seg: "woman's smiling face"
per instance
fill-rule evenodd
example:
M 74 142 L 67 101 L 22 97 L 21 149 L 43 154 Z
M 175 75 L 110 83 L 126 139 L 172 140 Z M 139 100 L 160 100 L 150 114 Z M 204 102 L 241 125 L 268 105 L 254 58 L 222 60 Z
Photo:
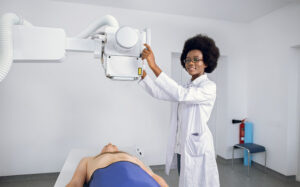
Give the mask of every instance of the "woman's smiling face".
M 185 62 L 185 67 L 188 73 L 192 76 L 192 80 L 193 80 L 198 77 L 204 73 L 204 69 L 207 67 L 204 63 L 203 59 L 203 55 L 201 51 L 196 49 L 194 50 L 189 51 L 186 57 Z

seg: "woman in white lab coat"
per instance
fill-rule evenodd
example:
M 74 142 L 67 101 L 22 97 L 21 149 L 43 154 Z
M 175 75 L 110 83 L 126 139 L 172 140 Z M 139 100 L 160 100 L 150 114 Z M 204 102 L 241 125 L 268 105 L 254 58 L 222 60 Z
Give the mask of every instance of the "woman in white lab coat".
M 177 167 L 180 171 L 179 187 L 219 187 L 219 176 L 216 161 L 212 135 L 207 125 L 211 113 L 213 108 L 216 97 L 216 85 L 213 81 L 209 80 L 206 73 L 210 73 L 216 68 L 219 55 L 219 50 L 212 39 L 206 36 L 200 34 L 191 38 L 186 41 L 180 58 L 182 67 L 191 75 L 191 79 L 189 83 L 183 86 L 179 85 L 162 71 L 156 63 L 153 52 L 149 45 L 145 44 L 146 48 L 142 51 L 142 58 L 147 60 L 149 66 L 157 78 L 153 81 L 144 70 L 140 85 L 151 95 L 157 99 L 166 100 L 173 102 L 172 114 L 171 115 L 170 133 L 167 150 L 166 159 L 166 172 L 168 175 L 170 170 L 177 162 Z

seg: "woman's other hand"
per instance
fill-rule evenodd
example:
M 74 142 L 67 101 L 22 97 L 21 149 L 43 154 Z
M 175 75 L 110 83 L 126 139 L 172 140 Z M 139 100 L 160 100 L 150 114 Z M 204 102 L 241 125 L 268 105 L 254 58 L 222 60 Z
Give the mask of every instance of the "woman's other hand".
M 143 80 L 145 78 L 147 74 L 145 70 L 143 70 L 143 73 L 141 77 Z

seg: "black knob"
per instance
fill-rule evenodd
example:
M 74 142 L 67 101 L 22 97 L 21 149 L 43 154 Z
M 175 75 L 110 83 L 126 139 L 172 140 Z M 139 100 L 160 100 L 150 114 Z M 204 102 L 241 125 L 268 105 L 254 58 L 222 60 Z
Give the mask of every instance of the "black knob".
M 233 124 L 238 123 L 242 123 L 242 120 L 232 119 L 232 122 Z

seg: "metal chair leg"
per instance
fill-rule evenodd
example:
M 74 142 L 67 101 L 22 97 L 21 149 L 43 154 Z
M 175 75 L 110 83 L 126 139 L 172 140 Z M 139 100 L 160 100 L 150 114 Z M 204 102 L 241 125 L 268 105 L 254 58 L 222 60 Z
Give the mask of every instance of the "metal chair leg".
M 248 176 L 249 178 L 249 174 L 250 164 L 250 151 L 248 150 L 247 149 L 248 153 Z
M 234 154 L 234 147 L 233 145 L 232 154 L 232 168 L 233 170 L 233 166 Z
M 264 169 L 266 174 L 266 164 L 267 154 L 265 149 L 265 168 Z

